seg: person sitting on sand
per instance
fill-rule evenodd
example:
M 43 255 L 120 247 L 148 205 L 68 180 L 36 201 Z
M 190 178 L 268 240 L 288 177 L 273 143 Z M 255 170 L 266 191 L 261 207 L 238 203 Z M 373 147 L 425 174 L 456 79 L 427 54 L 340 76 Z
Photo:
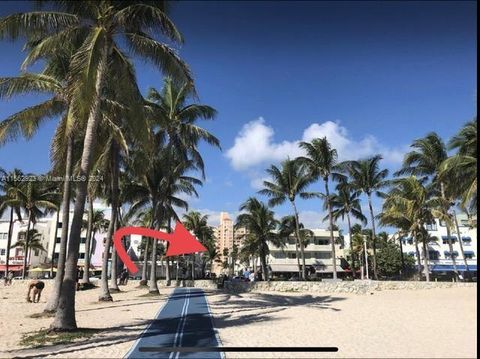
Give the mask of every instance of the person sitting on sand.
M 40 299 L 42 290 L 44 289 L 45 283 L 42 281 L 36 280 L 34 280 L 29 283 L 29 285 L 27 297 L 27 302 L 29 302 L 38 303 Z M 30 295 L 32 291 L 33 288 L 33 297 L 31 300 Z

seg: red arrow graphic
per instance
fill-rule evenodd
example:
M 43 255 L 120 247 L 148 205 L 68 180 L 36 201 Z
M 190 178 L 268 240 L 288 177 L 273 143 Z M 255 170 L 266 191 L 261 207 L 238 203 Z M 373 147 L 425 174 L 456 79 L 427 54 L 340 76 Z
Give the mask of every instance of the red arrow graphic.
M 208 251 L 200 242 L 198 242 L 195 238 L 178 220 L 173 233 L 167 233 L 142 227 L 125 227 L 121 228 L 114 233 L 113 243 L 120 258 L 132 274 L 138 272 L 138 268 L 128 255 L 121 241 L 124 236 L 132 234 L 140 235 L 157 240 L 164 240 L 170 242 L 165 256 L 170 256 Z

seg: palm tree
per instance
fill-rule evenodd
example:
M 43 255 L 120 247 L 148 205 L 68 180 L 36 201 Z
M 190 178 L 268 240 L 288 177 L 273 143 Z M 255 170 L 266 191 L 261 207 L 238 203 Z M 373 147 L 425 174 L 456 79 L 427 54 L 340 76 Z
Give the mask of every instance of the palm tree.
M 34 250 L 38 250 L 46 252 L 46 250 L 43 246 L 42 241 L 42 235 L 35 229 L 30 229 L 27 236 L 27 233 L 23 232 L 19 233 L 25 235 L 25 239 L 20 239 L 10 247 L 13 248 L 17 247 L 24 248 L 27 246 L 26 239 L 28 238 L 29 243 L 28 244 L 29 252 L 24 254 L 26 255 L 25 256 L 31 259 L 31 251 Z
M 272 242 L 276 247 L 281 246 L 282 242 L 281 238 L 277 235 L 276 230 L 279 223 L 274 217 L 273 211 L 269 209 L 267 205 L 257 200 L 256 198 L 251 197 L 240 206 L 240 211 L 246 211 L 238 216 L 235 226 L 246 228 L 247 232 L 246 236 L 250 241 L 254 241 L 257 252 L 259 254 L 264 280 L 269 281 L 270 277 L 266 261 L 266 257 L 269 252 L 268 242 Z
M 388 170 L 386 169 L 380 170 L 379 163 L 382 158 L 379 154 L 374 157 L 364 160 L 345 162 L 341 165 L 345 167 L 351 179 L 351 183 L 354 189 L 367 194 L 372 230 L 373 265 L 374 277 L 377 281 L 378 277 L 376 259 L 376 245 L 375 218 L 372 205 L 372 194 L 381 195 L 380 189 L 381 189 L 387 185 L 386 177 L 388 176 Z
M 206 130 L 195 124 L 197 120 L 201 119 L 206 120 L 213 120 L 217 113 L 215 109 L 207 105 L 203 104 L 191 103 L 190 99 L 195 95 L 194 89 L 191 83 L 187 82 L 178 84 L 167 77 L 160 93 L 154 88 L 150 88 L 145 106 L 147 114 L 151 119 L 153 125 L 159 126 L 159 130 L 155 134 L 155 142 L 158 147 L 169 146 L 171 147 L 186 160 L 191 159 L 196 167 L 202 171 L 202 175 L 204 175 L 204 163 L 198 149 L 198 145 L 201 140 L 220 149 L 220 143 L 218 139 Z
M 179 219 L 174 207 L 188 209 L 188 203 L 179 197 L 179 195 L 198 196 L 194 186 L 203 184 L 196 178 L 184 174 L 196 168 L 191 161 L 185 161 L 170 150 L 165 149 L 152 158 L 142 173 L 138 173 L 138 178 L 133 182 L 129 184 L 125 187 L 125 196 L 132 203 L 131 210 L 133 212 L 145 210 L 147 208 L 152 208 L 153 212 L 153 226 L 158 230 L 167 223 L 167 231 L 171 230 L 171 219 Z M 154 293 L 158 293 L 158 289 L 156 277 L 156 253 L 157 241 L 154 239 L 152 249 L 152 261 L 149 292 Z
M 23 35 L 44 36 L 36 45 L 27 59 L 27 63 L 31 63 L 47 54 L 54 52 L 66 42 L 76 37 L 82 37 L 83 43 L 72 58 L 70 66 L 72 87 L 72 101 L 69 108 L 76 115 L 86 114 L 87 121 L 80 167 L 80 176 L 88 178 L 91 167 L 93 148 L 96 138 L 96 129 L 101 117 L 100 107 L 101 97 L 109 72 L 116 68 L 130 66 L 121 45 L 126 44 L 133 55 L 145 58 L 156 66 L 177 78 L 186 78 L 191 82 L 190 72 L 186 66 L 170 48 L 148 34 L 159 33 L 176 42 L 183 40 L 175 27 L 166 15 L 164 2 L 127 2 L 105 1 L 80 4 L 80 2 L 55 2 L 55 7 L 61 11 L 43 11 L 10 15 L 0 21 L 0 38 L 8 38 L 15 39 Z M 79 249 L 81 228 L 87 190 L 87 181 L 79 182 L 71 228 L 65 277 L 62 287 L 61 304 L 51 328 L 57 330 L 70 330 L 76 328 L 74 305 L 76 271 Z M 122 35 L 122 41 L 116 41 Z
M 351 216 L 366 226 L 367 221 L 366 217 L 363 215 L 360 202 L 360 192 L 353 189 L 351 184 L 346 181 L 341 181 L 336 187 L 337 193 L 334 194 L 331 199 L 332 217 L 336 222 L 340 217 L 343 221 L 346 215 L 349 232 L 350 240 L 351 264 L 353 278 L 355 278 L 355 253 L 353 249 L 353 243 L 352 239 L 353 233 L 352 231 Z
M 304 244 L 300 236 L 298 212 L 295 201 L 298 196 L 303 199 L 309 199 L 318 195 L 311 192 L 307 192 L 306 189 L 315 179 L 310 175 L 306 166 L 299 161 L 287 159 L 281 163 L 280 169 L 273 164 L 266 172 L 271 176 L 272 182 L 268 181 L 264 181 L 264 188 L 258 192 L 271 198 L 268 201 L 269 206 L 275 206 L 280 205 L 288 200 L 292 206 L 294 212 L 295 220 L 296 244 L 300 249 L 302 261 L 302 267 L 299 266 L 299 274 L 304 281 L 306 278 L 306 271 L 304 251 Z M 297 256 L 298 258 L 298 249 Z
M 413 176 L 398 179 L 392 182 L 393 186 L 386 197 L 381 218 L 382 223 L 387 224 L 396 224 L 401 223 L 413 235 L 416 244 L 418 265 L 419 271 L 421 270 L 420 258 L 418 248 L 418 242 L 421 241 L 423 250 L 423 256 L 424 262 L 423 267 L 426 281 L 429 281 L 428 257 L 429 258 L 428 243 L 431 239 L 428 235 L 425 226 L 434 222 L 433 214 L 438 202 L 441 198 L 432 197 L 431 190 L 423 185 L 424 181 L 420 180 Z
M 446 146 L 441 138 L 434 132 L 428 134 L 423 138 L 415 140 L 411 146 L 413 150 L 407 153 L 404 158 L 402 168 L 394 175 L 399 175 L 408 174 L 412 175 L 423 176 L 430 179 L 433 184 L 437 187 L 443 201 L 437 201 L 442 207 L 436 212 L 438 217 L 443 219 L 446 224 L 447 235 L 451 254 L 453 249 L 451 233 L 451 227 L 452 223 L 449 212 L 451 199 L 447 197 L 447 193 L 446 182 L 440 175 L 441 166 L 448 157 Z M 458 272 L 454 256 L 452 256 L 452 261 L 456 278 L 458 278 Z
M 105 214 L 103 210 L 95 210 L 93 207 L 93 200 L 90 196 L 89 201 L 87 228 L 85 246 L 85 251 L 84 270 L 83 277 L 80 283 L 85 285 L 90 283 L 89 276 L 89 272 L 91 260 L 91 256 L 93 253 L 95 246 L 95 237 L 96 233 L 100 232 L 104 232 L 108 230 L 109 222 L 110 221 L 105 218 Z
M 333 178 L 338 178 L 340 175 L 336 172 L 338 155 L 336 149 L 332 148 L 326 137 L 313 139 L 312 142 L 301 142 L 299 146 L 306 151 L 306 157 L 300 157 L 297 159 L 306 164 L 312 175 L 315 179 L 321 178 L 324 182 L 325 186 L 325 191 L 324 202 L 328 211 L 330 234 L 330 239 L 332 251 L 333 279 L 337 279 L 336 255 L 335 250 L 335 242 L 333 230 L 333 221 L 332 206 L 329 188 L 329 180 Z
M 440 167 L 439 175 L 440 179 L 443 183 L 449 184 L 449 189 L 453 197 L 460 199 L 460 207 L 468 208 L 470 213 L 476 214 L 477 210 L 477 123 L 476 118 L 468 123 L 449 141 L 449 150 L 457 150 L 456 154 L 444 160 Z
M 5 278 L 7 278 L 9 270 L 9 257 L 10 259 L 9 249 L 11 246 L 11 242 L 13 233 L 14 213 L 18 221 L 22 220 L 19 202 L 11 202 L 10 206 L 7 201 L 17 199 L 17 192 L 20 188 L 22 184 L 21 177 L 22 179 L 23 174 L 19 168 L 7 173 L 4 169 L 0 168 L 0 191 L 4 193 L 4 195 L 0 196 L 0 217 L 2 217 L 4 211 L 8 208 L 10 208 L 9 223 L 9 227 L 7 241 L 7 248 L 5 272 Z
M 205 247 L 207 248 L 207 251 L 204 259 L 210 263 L 210 272 L 212 271 L 213 267 L 213 262 L 218 260 L 220 256 L 220 253 L 218 249 L 215 244 L 215 240 L 211 240 L 206 243 Z
M 43 209 L 54 209 L 58 210 L 55 204 L 55 197 L 57 197 L 57 193 L 46 191 L 43 183 L 32 180 L 25 182 L 17 188 L 15 192 L 16 196 L 14 198 L 10 198 L 4 201 L 5 205 L 12 206 L 20 206 L 26 213 L 28 218 L 26 236 L 24 244 L 24 260 L 22 278 L 25 279 L 27 270 L 27 257 L 30 240 L 29 236 L 31 233 L 31 225 L 36 223 L 36 220 L 44 215 Z M 33 178 L 35 175 L 28 175 Z
M 210 227 L 208 224 L 208 215 L 201 215 L 201 213 L 195 211 L 191 211 L 183 216 L 183 223 L 186 229 L 191 230 L 203 245 L 206 241 L 206 237 L 209 233 Z M 195 280 L 195 254 L 192 254 L 192 279 Z

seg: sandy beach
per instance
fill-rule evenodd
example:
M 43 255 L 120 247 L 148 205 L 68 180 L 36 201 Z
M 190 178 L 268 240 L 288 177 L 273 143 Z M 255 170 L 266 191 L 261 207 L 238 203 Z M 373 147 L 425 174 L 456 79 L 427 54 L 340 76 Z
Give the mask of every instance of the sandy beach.
M 371 295 L 342 294 L 328 295 L 311 295 L 307 293 L 252 293 L 237 295 L 209 293 L 210 304 L 223 346 L 334 346 L 339 348 L 338 353 L 254 353 L 256 357 L 335 357 L 404 358 L 408 357 L 469 358 L 475 357 L 477 344 L 476 337 L 476 288 L 444 288 L 446 289 L 378 291 Z M 252 353 L 227 353 L 227 357 L 252 357 Z
M 375 292 L 371 295 L 340 294 L 336 295 L 313 295 L 306 293 L 248 293 L 237 295 L 206 289 L 207 296 L 214 318 L 214 323 L 223 346 L 335 346 L 339 348 L 338 353 L 298 353 L 297 357 L 446 357 L 473 358 L 476 354 L 476 288 L 447 288 L 413 291 L 401 290 Z M 52 284 L 48 282 L 40 304 L 25 303 L 25 283 L 16 282 L 10 287 L 0 287 L 1 306 L 0 311 L 1 318 L 0 357 L 77 357 L 81 358 L 122 357 L 126 354 L 148 323 L 161 308 L 172 289 L 161 288 L 161 298 L 141 297 L 147 290 L 135 288 L 138 283 L 131 281 L 128 286 L 122 288 L 122 293 L 113 294 L 114 303 L 97 303 L 99 289 L 77 292 L 77 322 L 80 327 L 103 329 L 91 338 L 66 345 L 49 346 L 41 348 L 23 348 L 19 343 L 23 334 L 36 331 L 49 326 L 53 318 L 30 318 L 29 315 L 43 311 Z M 227 353 L 226 358 L 247 357 L 292 357 L 293 353 Z
M 129 281 L 128 285 L 120 287 L 122 292 L 112 294 L 114 301 L 101 303 L 97 301 L 100 290 L 99 288 L 77 292 L 76 303 L 77 312 L 76 317 L 78 326 L 84 328 L 103 329 L 89 339 L 66 345 L 49 346 L 44 348 L 28 349 L 23 348 L 19 344 L 23 334 L 49 327 L 54 318 L 29 318 L 32 314 L 41 312 L 45 306 L 52 284 L 49 280 L 42 294 L 40 303 L 27 303 L 25 299 L 26 295 L 26 284 L 18 281 L 10 287 L 0 286 L 0 296 L 1 300 L 0 313 L 1 320 L 0 329 L 2 334 L 0 338 L 0 357 L 29 356 L 37 355 L 41 357 L 47 356 L 73 358 L 118 358 L 123 357 L 130 348 L 149 322 L 162 306 L 172 289 L 161 288 L 161 297 L 142 297 L 148 290 L 136 288 L 138 281 Z

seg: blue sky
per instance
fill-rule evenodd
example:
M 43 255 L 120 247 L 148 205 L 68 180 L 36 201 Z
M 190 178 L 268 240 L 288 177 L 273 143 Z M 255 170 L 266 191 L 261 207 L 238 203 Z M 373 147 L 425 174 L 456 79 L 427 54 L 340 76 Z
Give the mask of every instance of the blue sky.
M 235 212 L 242 201 L 255 193 L 265 175 L 263 169 L 289 155 L 293 157 L 299 154 L 296 143 L 301 140 L 326 135 L 337 148 L 342 159 L 359 158 L 379 153 L 385 157 L 384 166 L 394 171 L 411 141 L 434 130 L 447 139 L 476 114 L 476 24 L 476 3 L 459 1 L 397 2 L 184 2 L 172 5 L 171 17 L 187 41 L 178 51 L 193 69 L 201 101 L 218 109 L 218 118 L 205 126 L 221 140 L 223 152 L 202 145 L 208 178 L 200 193 L 200 198 L 191 200 L 191 207 L 211 214 L 213 223 L 221 210 Z M 51 121 L 30 141 L 21 140 L 0 148 L 0 166 L 9 169 L 16 167 L 33 172 L 43 172 L 49 169 L 49 145 L 57 121 Z M 22 43 L 0 42 L 0 76 L 17 75 L 24 55 L 21 51 Z M 319 220 L 324 215 L 319 200 L 299 202 L 302 218 L 307 226 L 323 226 Z M 162 74 L 138 61 L 137 72 L 140 85 L 145 92 L 150 86 L 161 88 Z M 0 119 L 40 100 L 31 96 L 0 102 Z M 0 2 L 0 16 L 29 8 L 27 3 Z M 279 215 L 287 214 L 291 210 L 287 206 L 278 208 Z M 317 185 L 311 190 L 320 190 L 324 185 Z

